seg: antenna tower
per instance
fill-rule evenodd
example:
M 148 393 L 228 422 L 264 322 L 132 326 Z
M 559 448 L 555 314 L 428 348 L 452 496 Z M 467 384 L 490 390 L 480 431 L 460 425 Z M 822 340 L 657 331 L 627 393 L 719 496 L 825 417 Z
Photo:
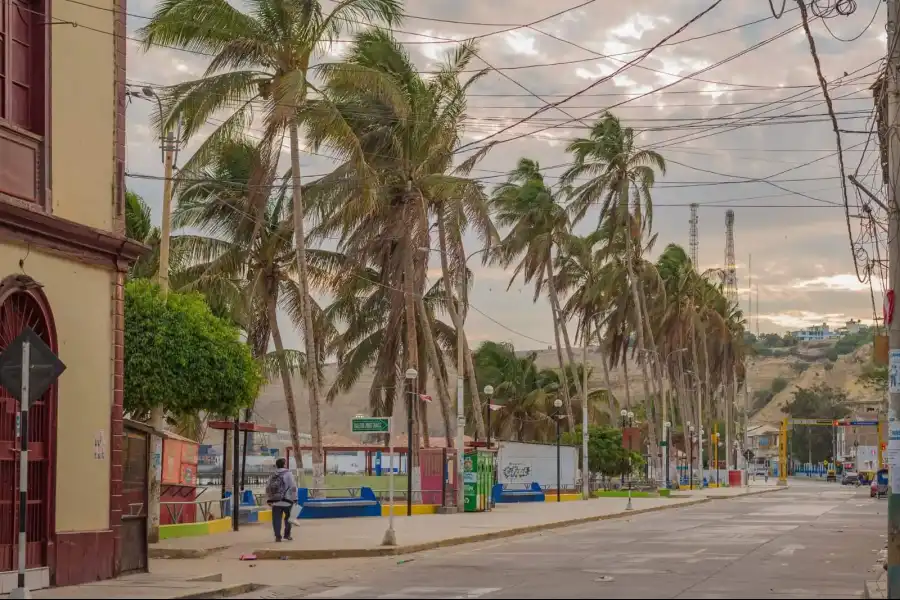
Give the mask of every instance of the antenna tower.
M 689 245 L 690 257 L 693 267 L 699 273 L 698 254 L 699 245 L 698 238 L 698 203 L 690 203 L 690 218 L 689 223 L 690 227 L 689 232 Z
M 730 303 L 737 303 L 738 299 L 737 294 L 737 282 L 736 265 L 734 241 L 734 211 L 729 209 L 726 213 L 726 236 L 725 259 L 725 275 L 724 279 L 725 289 L 725 295 Z

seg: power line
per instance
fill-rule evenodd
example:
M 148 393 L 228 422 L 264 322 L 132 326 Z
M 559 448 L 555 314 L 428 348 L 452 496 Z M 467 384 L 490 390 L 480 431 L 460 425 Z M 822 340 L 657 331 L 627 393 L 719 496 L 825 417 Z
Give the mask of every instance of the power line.
M 558 106 L 613 78 L 626 70 L 631 66 L 641 61 L 648 56 L 662 44 L 679 34 L 721 4 L 722 0 L 716 0 L 714 3 L 678 28 L 648 50 L 610 74 L 602 77 L 585 88 L 551 104 L 554 106 Z M 514 124 L 507 126 L 479 141 L 483 142 L 508 131 L 516 126 L 525 122 L 545 111 L 547 108 L 542 108 L 519 120 Z M 458 148 L 455 153 L 463 151 L 473 144 L 469 143 Z M 503 140 L 490 144 L 503 143 L 510 140 Z

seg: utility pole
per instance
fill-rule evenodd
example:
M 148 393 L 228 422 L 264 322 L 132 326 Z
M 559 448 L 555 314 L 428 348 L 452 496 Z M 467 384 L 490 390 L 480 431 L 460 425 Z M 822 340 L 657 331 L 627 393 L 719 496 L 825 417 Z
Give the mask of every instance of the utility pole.
M 457 403 L 456 447 L 457 453 L 456 481 L 457 487 L 457 512 L 464 512 L 465 493 L 463 481 L 464 473 L 464 457 L 465 453 L 464 434 L 466 422 L 464 408 L 464 380 L 465 374 L 464 321 L 465 317 L 464 302 L 467 285 L 467 267 L 464 262 L 459 282 L 457 312 L 458 312 L 457 335 L 457 383 L 456 387 Z
M 889 288 L 894 291 L 900 281 L 900 216 L 897 211 L 900 206 L 900 186 L 900 138 L 897 133 L 900 105 L 900 85 L 898 81 L 898 69 L 900 65 L 900 45 L 898 41 L 898 29 L 900 2 L 896 0 L 887 0 L 887 59 L 885 87 L 887 94 L 887 112 L 884 116 L 888 140 L 889 228 L 888 232 L 889 252 Z M 889 343 L 890 352 L 889 367 L 889 395 L 890 401 L 888 414 L 889 430 L 889 461 L 891 492 L 888 497 L 888 598 L 900 600 L 900 478 L 898 472 L 900 464 L 900 395 L 890 376 L 900 364 L 900 321 L 888 313 Z
M 583 335 L 583 384 L 582 389 L 583 393 L 582 414 L 582 493 L 584 501 L 590 499 L 590 472 L 588 460 L 588 443 L 589 439 L 588 424 L 588 361 L 587 363 L 590 326 L 590 319 L 585 319 L 585 323 Z
M 164 173 L 160 242 L 158 281 L 162 295 L 166 296 L 169 290 L 169 263 L 171 228 L 171 207 L 175 158 L 178 150 L 178 142 L 173 132 L 169 130 L 162 142 Z M 161 480 L 162 438 L 157 435 L 152 435 L 153 444 L 149 472 L 148 533 L 148 541 L 153 544 L 159 540 Z M 156 433 L 164 431 L 164 411 L 162 403 L 153 407 L 150 417 L 150 425 Z M 239 505 L 232 498 L 232 509 Z M 229 462 L 229 457 L 223 455 L 223 461 Z M 227 439 L 228 431 L 224 429 L 223 434 Z M 233 494 L 238 493 L 234 489 Z M 226 482 L 228 477 L 226 472 Z

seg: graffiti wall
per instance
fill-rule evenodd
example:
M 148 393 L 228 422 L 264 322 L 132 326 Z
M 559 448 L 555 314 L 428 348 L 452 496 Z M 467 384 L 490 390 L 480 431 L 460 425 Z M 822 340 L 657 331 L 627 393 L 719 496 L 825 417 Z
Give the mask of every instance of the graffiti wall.
M 556 444 L 543 444 L 499 441 L 497 476 L 498 482 L 512 486 L 526 486 L 535 481 L 542 486 L 556 487 L 557 477 Z M 560 446 L 560 483 L 564 489 L 574 487 L 577 479 L 579 449 L 571 446 Z

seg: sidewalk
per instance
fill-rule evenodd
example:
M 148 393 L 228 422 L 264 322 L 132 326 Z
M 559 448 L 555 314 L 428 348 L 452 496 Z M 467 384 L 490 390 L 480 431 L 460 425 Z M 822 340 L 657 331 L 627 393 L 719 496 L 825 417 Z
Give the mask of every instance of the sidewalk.
M 247 593 L 263 586 L 248 582 L 234 583 L 223 583 L 222 575 L 197 576 L 196 572 L 189 576 L 168 576 L 155 573 L 148 573 L 121 577 L 117 579 L 72 586 L 39 590 L 31 592 L 31 597 L 37 600 L 51 600 L 73 598 L 119 598 L 175 600 L 184 600 L 192 598 L 226 597 Z
M 753 495 L 772 492 L 786 488 L 790 486 L 777 486 L 777 478 L 771 478 L 768 483 L 761 480 L 753 481 L 746 487 L 733 487 L 709 488 L 672 492 L 671 496 L 674 498 L 693 498 L 726 499 L 741 496 Z

